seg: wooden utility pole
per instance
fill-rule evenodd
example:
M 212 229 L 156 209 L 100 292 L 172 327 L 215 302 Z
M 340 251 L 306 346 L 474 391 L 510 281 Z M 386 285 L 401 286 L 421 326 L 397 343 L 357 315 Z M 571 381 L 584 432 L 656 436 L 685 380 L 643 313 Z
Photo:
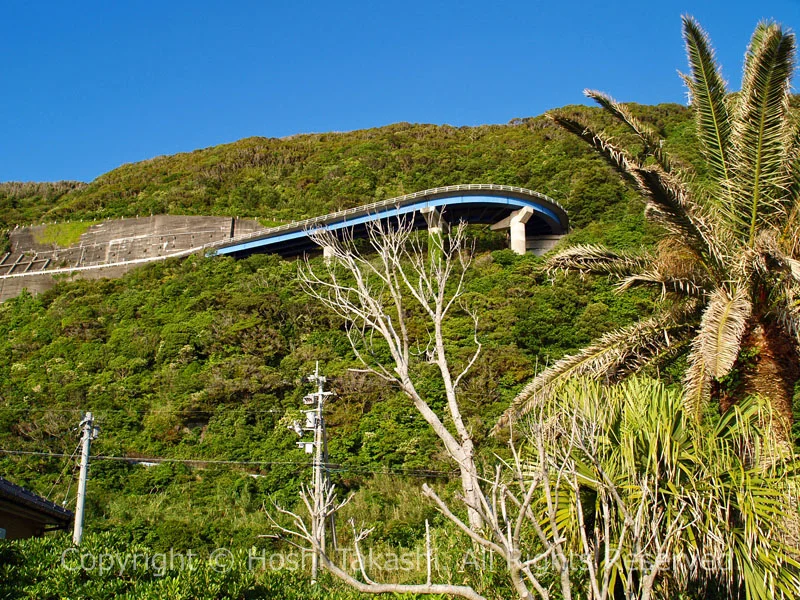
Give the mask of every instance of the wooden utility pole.
M 91 440 L 96 439 L 98 431 L 94 424 L 92 412 L 86 412 L 79 426 L 82 432 L 82 448 L 80 468 L 80 473 L 77 497 L 73 535 L 73 543 L 78 546 L 82 540 L 85 501 L 89 462 Z

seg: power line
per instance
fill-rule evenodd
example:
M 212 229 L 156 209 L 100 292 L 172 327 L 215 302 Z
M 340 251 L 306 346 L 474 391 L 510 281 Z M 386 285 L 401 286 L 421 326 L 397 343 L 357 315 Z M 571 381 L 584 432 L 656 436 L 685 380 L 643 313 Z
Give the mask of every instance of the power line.
M 201 409 L 181 409 L 159 408 L 154 409 L 146 408 L 129 408 L 93 409 L 93 413 L 123 413 L 127 414 L 138 413 L 151 413 L 172 412 L 180 414 L 203 414 L 210 413 L 214 414 L 243 412 L 248 413 L 284 413 L 286 409 L 254 409 L 239 407 L 222 407 L 224 408 Z M 22 412 L 26 411 L 83 413 L 83 409 L 73 408 L 15 407 L 0 407 L 0 411 L 13 411 Z
M 45 496 L 48 500 L 55 488 L 61 480 L 70 465 L 70 463 L 74 457 L 77 453 L 81 445 L 80 441 L 76 446 L 72 454 L 65 463 L 64 469 L 61 472 L 56 480 L 53 484 L 49 491 Z
M 187 459 L 160 457 L 139 457 L 104 455 L 93 456 L 93 460 L 102 460 L 121 461 L 138 464 L 143 463 L 163 463 L 229 465 L 256 466 L 295 466 L 309 468 L 314 465 L 304 461 L 247 461 L 195 458 Z M 381 471 L 349 465 L 327 463 L 327 470 L 333 473 L 342 473 L 349 472 L 378 475 L 402 475 L 425 478 L 446 477 L 452 477 L 458 474 L 456 470 L 451 471 L 418 469 L 388 469 Z M 53 458 L 58 458 L 70 456 L 64 453 L 0 449 L 0 453 L 15 455 L 41 456 Z
M 222 413 L 237 413 L 241 412 L 258 414 L 262 413 L 269 414 L 283 414 L 289 409 L 267 409 L 220 405 L 220 406 L 204 409 L 158 408 L 149 408 L 145 407 L 135 408 L 93 408 L 92 412 L 96 414 L 101 413 L 121 413 L 125 414 L 144 413 L 208 414 L 216 415 Z M 0 411 L 33 412 L 56 412 L 83 413 L 85 409 L 77 408 L 51 408 L 31 406 L 15 407 L 6 407 L 0 406 Z M 362 399 L 374 399 L 383 397 L 383 392 L 336 392 L 339 397 L 346 398 L 355 396 Z M 482 399 L 486 398 L 484 393 L 460 391 L 459 395 L 465 398 Z
M 172 462 L 189 464 L 194 463 L 225 464 L 248 465 L 300 465 L 307 466 L 308 462 L 290 461 L 242 461 L 198 458 L 194 459 L 185 459 L 161 457 L 138 457 L 106 455 L 96 455 L 92 459 L 103 460 L 115 460 L 132 462 L 137 463 L 149 463 Z M 16 455 L 28 455 L 52 457 L 58 458 L 68 456 L 68 454 L 47 452 L 0 449 L 0 453 Z

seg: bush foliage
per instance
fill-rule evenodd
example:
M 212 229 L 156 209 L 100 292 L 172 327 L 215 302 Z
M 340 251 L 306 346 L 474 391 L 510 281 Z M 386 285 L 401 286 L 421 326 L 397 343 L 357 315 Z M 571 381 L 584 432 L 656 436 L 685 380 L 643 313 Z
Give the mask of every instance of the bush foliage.
M 194 257 L 145 266 L 117 280 L 65 282 L 36 298 L 24 293 L 0 306 L 0 450 L 60 453 L 56 456 L 0 453 L 0 470 L 10 479 L 56 501 L 74 498 L 75 429 L 82 411 L 92 410 L 102 431 L 93 446 L 94 456 L 173 459 L 153 467 L 100 457 L 91 466 L 86 524 L 93 544 L 160 550 L 265 547 L 273 543 L 258 536 L 270 532 L 263 508 L 273 501 L 293 507 L 299 486 L 309 478 L 310 462 L 286 427 L 310 390 L 304 378 L 319 360 L 336 394 L 329 406 L 330 453 L 339 489 L 357 493 L 348 515 L 377 523 L 375 542 L 404 548 L 419 544 L 427 518 L 436 524 L 437 516 L 418 495 L 422 479 L 438 485 L 446 495 L 460 486 L 436 441 L 404 396 L 357 371 L 341 321 L 300 293 L 294 262 L 260 254 L 243 260 Z M 402 124 L 348 133 L 303 135 L 284 139 L 250 138 L 231 144 L 119 167 L 88 184 L 0 184 L 0 227 L 51 220 L 108 218 L 156 213 L 254 216 L 272 222 L 303 218 L 440 185 L 481 182 L 523 186 L 548 194 L 567 208 L 574 228 L 569 241 L 624 248 L 654 245 L 660 232 L 644 224 L 641 203 L 597 157 L 539 116 L 501 126 L 463 127 Z M 478 253 L 467 284 L 470 304 L 479 308 L 483 352 L 468 381 L 464 412 L 488 462 L 506 450 L 487 433 L 518 390 L 536 371 L 601 334 L 651 311 L 655 299 L 643 291 L 619 295 L 606 279 L 546 278 L 535 256 L 520 257 L 503 248 L 504 239 L 477 227 Z M 62 553 L 66 541 L 56 538 L 0 546 L 0 580 L 11 586 L 4 597 L 210 597 L 355 598 L 351 593 L 310 591 L 295 574 L 262 579 L 248 572 L 220 576 L 203 567 L 187 581 L 179 575 L 149 580 L 58 574 L 47 568 Z M 655 125 L 682 160 L 697 162 L 693 126 L 685 109 L 676 105 L 637 108 L 637 114 Z M 471 322 L 455 323 L 451 343 L 472 339 Z M 572 108 L 601 126 L 610 125 L 598 110 Z M 426 390 L 435 395 L 438 384 L 434 372 L 420 372 Z M 670 382 L 670 369 L 659 374 Z

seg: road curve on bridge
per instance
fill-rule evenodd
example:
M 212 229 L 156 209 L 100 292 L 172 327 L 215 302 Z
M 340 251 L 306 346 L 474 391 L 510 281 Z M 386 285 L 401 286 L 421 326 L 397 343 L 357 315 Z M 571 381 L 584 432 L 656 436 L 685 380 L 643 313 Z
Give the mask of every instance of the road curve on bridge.
M 490 184 L 464 184 L 434 188 L 268 229 L 220 244 L 212 253 L 240 257 L 255 253 L 276 253 L 287 257 L 318 249 L 309 236 L 312 231 L 323 228 L 336 230 L 352 228 L 357 237 L 370 221 L 385 220 L 405 215 L 414 219 L 415 227 L 424 228 L 426 223 L 420 211 L 426 208 L 439 210 L 446 221 L 453 223 L 462 221 L 479 224 L 493 224 L 526 207 L 533 211 L 526 225 L 526 233 L 528 237 L 564 235 L 569 227 L 567 213 L 556 201 L 538 192 L 521 187 Z

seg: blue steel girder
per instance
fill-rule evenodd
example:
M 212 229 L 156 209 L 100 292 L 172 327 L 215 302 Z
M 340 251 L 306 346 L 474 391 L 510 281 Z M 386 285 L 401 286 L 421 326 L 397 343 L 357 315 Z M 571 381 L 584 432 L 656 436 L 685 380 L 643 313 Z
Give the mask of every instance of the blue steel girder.
M 262 231 L 240 240 L 233 239 L 218 248 L 215 254 L 222 255 L 244 256 L 254 253 L 276 253 L 284 255 L 292 255 L 316 249 L 309 236 L 312 231 L 323 228 L 333 231 L 352 228 L 357 236 L 370 221 L 384 220 L 411 215 L 416 227 L 425 228 L 425 222 L 419 211 L 424 208 L 434 208 L 441 211 L 445 220 L 453 223 L 463 219 L 470 223 L 492 224 L 525 207 L 530 207 L 533 213 L 526 226 L 529 235 L 558 235 L 568 232 L 568 220 L 566 212 L 555 201 L 540 193 L 522 188 L 489 184 L 470 184 L 425 190 L 421 192 Z

